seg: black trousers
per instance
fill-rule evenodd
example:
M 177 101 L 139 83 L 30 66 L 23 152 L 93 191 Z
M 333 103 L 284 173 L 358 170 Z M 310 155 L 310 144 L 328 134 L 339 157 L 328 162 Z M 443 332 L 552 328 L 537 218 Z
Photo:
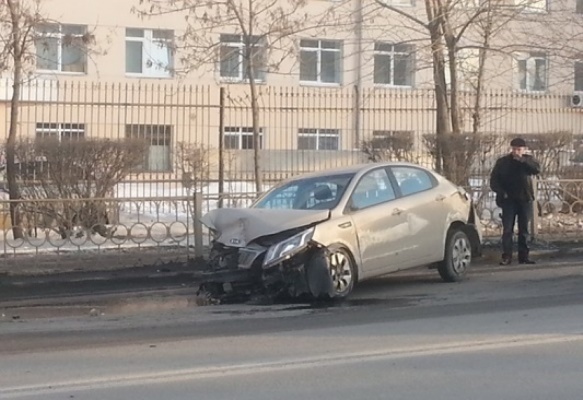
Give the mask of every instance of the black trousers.
M 502 212 L 502 222 L 503 226 L 502 243 L 503 258 L 512 259 L 514 228 L 516 221 L 518 224 L 518 260 L 527 260 L 529 253 L 528 241 L 530 236 L 529 231 L 529 227 L 533 211 L 533 203 L 530 201 L 519 201 L 507 199 L 501 204 Z

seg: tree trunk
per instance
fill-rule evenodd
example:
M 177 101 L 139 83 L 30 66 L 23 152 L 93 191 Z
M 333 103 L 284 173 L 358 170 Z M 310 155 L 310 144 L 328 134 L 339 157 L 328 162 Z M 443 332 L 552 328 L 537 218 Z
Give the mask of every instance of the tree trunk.
M 11 100 L 11 107 L 8 140 L 7 138 L 6 149 L 7 176 L 10 204 L 10 214 L 13 233 L 14 238 L 22 238 L 24 237 L 21 225 L 18 201 L 21 197 L 16 175 L 17 170 L 15 161 L 16 157 L 16 140 L 18 124 L 23 61 L 22 43 L 19 10 L 18 4 L 11 0 L 7 1 L 11 14 L 12 32 L 12 48 L 14 57 L 13 74 L 13 92 Z
M 252 113 L 253 144 L 254 156 L 254 173 L 256 192 L 258 195 L 262 193 L 263 189 L 263 182 L 261 168 L 260 150 L 261 140 L 259 122 L 259 115 L 260 111 L 259 109 L 257 89 L 253 76 L 249 76 L 250 82 Z M 250 75 L 254 75 L 251 72 Z
M 256 80 L 257 57 L 252 50 L 260 43 L 251 43 L 253 37 L 255 25 L 255 20 L 256 14 L 254 13 L 253 0 L 248 0 L 248 24 L 246 32 L 242 25 L 245 44 L 244 58 L 247 60 L 248 70 L 247 71 L 251 96 L 252 121 L 253 139 L 254 171 L 254 175 L 256 194 L 259 195 L 263 192 L 263 184 L 260 153 L 261 147 L 261 140 L 259 122 L 260 109 L 259 109 L 257 88 L 255 78 Z M 263 62 L 262 56 L 259 62 Z
M 481 123 L 481 109 L 480 105 L 483 87 L 483 80 L 485 72 L 485 64 L 487 53 L 489 47 L 493 24 L 493 15 L 492 10 L 489 10 L 486 22 L 486 26 L 484 28 L 484 38 L 482 48 L 480 51 L 480 55 L 477 80 L 476 84 L 474 104 L 472 118 L 472 132 L 474 135 L 478 134 Z
M 459 142 L 464 139 L 459 137 L 461 133 L 458 94 L 457 66 L 456 47 L 455 41 L 446 34 L 446 41 L 450 74 L 449 105 L 449 116 L 451 120 L 451 132 L 446 139 L 448 151 L 445 155 L 451 164 L 450 167 L 449 177 L 454 183 L 465 186 L 465 177 L 469 166 L 468 161 L 465 156 L 465 143 Z
M 449 109 L 445 73 L 445 63 L 444 54 L 443 33 L 438 21 L 435 17 L 436 13 L 434 0 L 425 0 L 427 16 L 429 21 L 428 28 L 430 34 L 433 65 L 434 86 L 436 103 L 436 123 L 435 158 L 435 168 L 438 173 L 443 173 L 448 179 L 451 175 L 450 161 L 447 156 L 448 150 L 447 139 L 451 132 L 449 114 Z

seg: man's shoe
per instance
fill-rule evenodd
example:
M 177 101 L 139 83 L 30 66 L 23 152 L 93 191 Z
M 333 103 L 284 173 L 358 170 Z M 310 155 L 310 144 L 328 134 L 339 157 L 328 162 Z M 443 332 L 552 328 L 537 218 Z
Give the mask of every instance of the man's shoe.
M 524 259 L 526 260 L 519 260 L 519 264 L 523 264 L 532 265 L 536 264 L 536 262 L 532 260 L 528 259 Z
M 513 261 L 509 258 L 502 258 L 502 259 L 499 264 L 504 266 L 506 265 L 510 265 L 512 262 Z

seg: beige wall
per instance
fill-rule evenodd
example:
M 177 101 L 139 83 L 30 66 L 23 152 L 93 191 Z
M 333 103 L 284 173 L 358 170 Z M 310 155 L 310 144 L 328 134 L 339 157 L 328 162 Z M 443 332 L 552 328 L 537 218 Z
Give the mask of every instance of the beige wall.
M 171 14 L 149 18 L 141 18 L 132 9 L 139 6 L 138 0 L 102 0 L 98 1 L 56 0 L 43 0 L 43 10 L 50 18 L 63 23 L 87 24 L 97 40 L 87 74 L 74 77 L 79 80 L 119 82 L 124 81 L 157 82 L 177 79 L 128 78 L 125 73 L 125 27 L 160 29 L 172 29 L 180 35 L 185 29 L 184 14 Z M 388 10 L 371 12 L 369 6 L 364 13 L 365 25 L 363 29 L 363 54 L 356 54 L 356 32 L 351 25 L 323 27 L 319 29 L 312 29 L 302 33 L 302 37 L 336 38 L 344 41 L 343 85 L 354 85 L 357 80 L 357 57 L 362 59 L 363 86 L 372 86 L 372 45 L 375 40 L 414 42 L 418 48 L 418 69 L 415 81 L 418 88 L 430 87 L 431 83 L 427 35 L 423 28 Z M 513 67 L 510 55 L 517 43 L 547 45 L 554 48 L 576 46 L 571 43 L 560 47 L 561 40 L 568 41 L 572 37 L 583 32 L 583 27 L 574 12 L 575 0 L 551 0 L 552 14 L 525 14 L 508 25 L 508 29 L 496 34 L 492 46 L 497 52 L 488 63 L 488 87 L 500 89 L 513 89 Z M 572 67 L 563 57 L 560 61 L 556 56 L 550 63 L 551 71 L 549 92 L 567 92 L 572 89 Z M 299 85 L 297 53 L 293 53 L 282 62 L 278 71 L 268 75 L 267 84 L 278 86 Z M 186 82 L 218 83 L 219 79 L 213 65 L 209 64 L 181 78 Z M 351 20 L 356 1 L 332 3 L 336 6 L 334 17 L 346 22 Z M 329 1 L 311 0 L 303 11 L 317 16 L 330 5 Z M 416 7 L 403 7 L 404 12 L 415 12 L 422 21 L 426 20 L 423 1 L 416 1 Z M 44 78 L 62 78 L 67 74 L 54 74 Z M 294 47 L 298 44 L 291 40 L 284 47 Z M 274 52 L 273 58 L 278 60 L 282 53 Z M 476 37 L 472 32 L 468 32 L 467 38 Z M 548 43 L 540 43 L 546 37 Z

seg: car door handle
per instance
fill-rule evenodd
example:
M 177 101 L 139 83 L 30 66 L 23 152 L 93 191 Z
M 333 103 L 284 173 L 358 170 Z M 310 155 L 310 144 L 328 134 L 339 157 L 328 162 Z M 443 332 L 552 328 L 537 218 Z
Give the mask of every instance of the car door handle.
M 344 222 L 346 223 L 339 224 L 338 227 L 342 229 L 350 228 L 352 225 L 352 223 L 350 222 Z
M 446 197 L 444 195 L 440 194 L 436 196 L 435 200 L 437 201 L 441 201 L 445 200 Z
M 395 216 L 397 216 L 403 213 L 404 211 L 404 210 L 397 208 L 396 208 L 392 211 L 392 215 Z

